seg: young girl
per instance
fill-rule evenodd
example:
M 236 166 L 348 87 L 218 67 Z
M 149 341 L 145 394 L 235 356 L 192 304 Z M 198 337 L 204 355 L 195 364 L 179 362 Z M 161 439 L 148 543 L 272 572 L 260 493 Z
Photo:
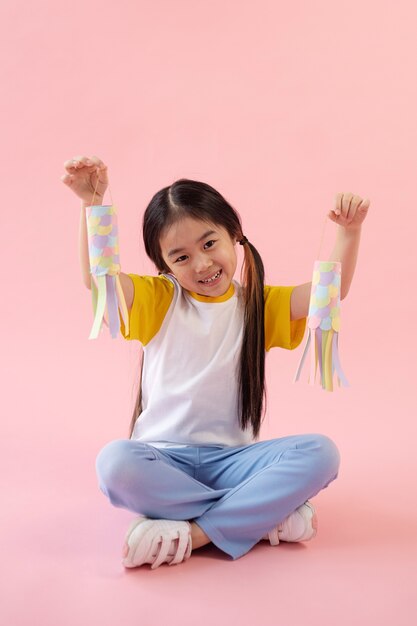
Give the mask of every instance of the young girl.
M 265 352 L 274 346 L 292 350 L 302 342 L 309 305 L 311 282 L 296 286 L 265 286 L 262 259 L 250 239 L 245 236 L 238 213 L 212 186 L 183 178 L 155 193 L 142 218 L 145 249 L 158 271 L 158 276 L 119 274 L 129 313 L 129 335 L 121 319 L 121 331 L 126 340 L 138 340 L 143 346 L 141 383 L 128 438 L 112 441 L 101 450 L 95 462 L 100 488 L 114 506 L 126 508 L 139 515 L 131 524 L 126 535 L 122 562 L 126 568 L 149 563 L 152 570 L 164 563 L 177 564 L 188 560 L 192 550 L 211 542 L 235 560 L 264 539 L 277 546 L 280 541 L 309 541 L 317 532 L 317 516 L 309 500 L 338 476 L 340 456 L 334 441 L 321 434 L 294 435 L 258 442 L 265 394 Z M 101 206 L 108 183 L 107 168 L 99 158 L 80 156 L 66 162 L 63 180 L 81 199 L 80 256 L 84 282 L 90 289 L 90 279 L 85 210 L 90 203 Z M 370 203 L 352 194 L 338 194 L 329 218 L 339 224 L 336 245 L 330 260 L 340 260 L 343 265 L 341 299 L 346 296 L 354 273 L 362 223 Z M 243 284 L 233 280 L 237 264 L 236 245 L 244 246 Z

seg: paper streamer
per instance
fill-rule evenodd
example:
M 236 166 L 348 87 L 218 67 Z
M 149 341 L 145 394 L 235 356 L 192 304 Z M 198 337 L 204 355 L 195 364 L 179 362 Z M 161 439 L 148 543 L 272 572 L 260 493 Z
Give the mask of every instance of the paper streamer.
M 89 339 L 96 339 L 102 327 L 105 312 L 107 311 L 109 323 L 108 324 L 112 338 L 117 338 L 120 329 L 119 307 L 121 312 L 127 333 L 129 333 L 128 311 L 119 277 L 120 268 L 117 215 L 116 208 L 112 205 L 86 206 L 86 213 L 91 279 L 91 286 L 94 320 Z M 93 278 L 94 276 L 97 282 L 97 287 Z
M 314 385 L 317 372 L 317 364 L 319 367 L 321 384 L 323 389 L 333 392 L 333 379 L 335 370 L 338 377 L 338 384 L 348 388 L 349 384 L 342 370 L 338 352 L 338 337 L 340 326 L 340 297 L 341 275 L 341 262 L 316 261 L 314 263 L 312 285 L 307 324 L 308 334 L 306 344 L 293 382 L 298 381 L 311 343 L 311 352 L 309 384 Z

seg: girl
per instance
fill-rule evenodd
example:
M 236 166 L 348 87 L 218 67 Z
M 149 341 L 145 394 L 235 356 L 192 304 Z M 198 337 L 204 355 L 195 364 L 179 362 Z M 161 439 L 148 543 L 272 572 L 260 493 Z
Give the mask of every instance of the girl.
M 239 215 L 218 191 L 207 184 L 183 178 L 155 193 L 142 218 L 145 249 L 158 271 L 158 276 L 119 274 L 129 313 L 129 335 L 121 319 L 121 332 L 126 340 L 138 340 L 143 346 L 141 382 L 128 439 L 112 441 L 101 450 L 95 463 L 100 488 L 114 506 L 125 508 L 139 515 L 131 524 L 126 535 L 122 562 L 126 568 L 149 563 L 153 569 L 166 562 L 170 565 L 186 561 L 194 550 L 210 542 L 236 560 L 265 538 L 274 546 L 281 541 L 308 541 L 317 533 L 317 516 L 309 500 L 338 476 L 340 454 L 334 442 L 322 434 L 294 435 L 258 442 L 265 395 L 265 352 L 274 346 L 294 350 L 303 339 L 312 283 L 295 286 L 264 286 L 264 269 L 259 253 L 243 231 Z M 64 164 L 67 173 L 61 178 L 82 200 L 80 224 L 80 256 L 84 282 L 90 289 L 90 279 L 85 210 L 90 203 L 101 205 L 108 183 L 107 166 L 97 157 L 78 156 Z M 329 218 L 340 226 L 332 259 L 343 263 L 341 298 L 346 296 L 354 273 L 362 223 L 370 202 L 352 194 L 338 194 Z M 243 245 L 242 285 L 233 278 L 237 265 L 236 244 Z

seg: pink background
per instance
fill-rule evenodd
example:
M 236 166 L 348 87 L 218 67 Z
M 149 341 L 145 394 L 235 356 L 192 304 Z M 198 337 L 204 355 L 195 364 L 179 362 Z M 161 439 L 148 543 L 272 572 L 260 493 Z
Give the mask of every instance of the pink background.
M 3 245 L 1 494 L 2 498 L 2 624 L 82 625 L 231 623 L 295 625 L 410 624 L 416 619 L 417 508 L 416 503 L 416 227 L 416 9 L 413 0 L 331 1 L 226 0 L 53 1 L 2 0 L 0 10 L 1 36 Z M 132 513 L 112 507 L 97 487 L 94 464 L 97 453 L 108 440 L 127 436 L 138 364 L 138 345 L 102 334 L 99 340 L 87 340 L 93 320 L 90 293 L 82 284 L 78 258 L 79 201 L 60 181 L 64 161 L 78 154 L 98 154 L 109 166 L 113 199 L 118 207 L 122 269 L 126 272 L 154 273 L 143 252 L 140 227 L 144 207 L 156 191 L 182 176 L 206 181 L 216 187 L 241 212 L 246 234 L 262 253 L 271 285 L 309 282 L 325 219 L 337 192 L 352 192 L 371 199 L 351 291 L 342 304 L 341 361 L 351 387 L 328 393 L 302 382 L 292 382 L 301 351 L 272 350 L 268 359 L 269 408 L 261 439 L 305 432 L 322 432 L 333 438 L 343 455 L 339 478 L 313 500 L 318 511 L 319 533 L 312 543 L 270 546 L 264 541 L 236 562 L 211 545 L 196 551 L 185 565 L 125 571 L 121 564 L 121 546 Z M 331 254 L 337 227 L 328 219 L 321 257 Z

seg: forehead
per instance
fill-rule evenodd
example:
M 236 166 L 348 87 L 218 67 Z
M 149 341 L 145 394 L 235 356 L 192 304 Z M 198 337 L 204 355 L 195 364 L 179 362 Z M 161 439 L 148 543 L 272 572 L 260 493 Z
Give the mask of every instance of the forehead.
M 204 235 L 215 234 L 222 235 L 227 234 L 226 230 L 218 224 L 189 217 L 185 217 L 163 230 L 160 239 L 160 243 L 162 251 L 169 251 L 172 247 L 180 248 L 190 247 L 197 244 L 199 239 Z

